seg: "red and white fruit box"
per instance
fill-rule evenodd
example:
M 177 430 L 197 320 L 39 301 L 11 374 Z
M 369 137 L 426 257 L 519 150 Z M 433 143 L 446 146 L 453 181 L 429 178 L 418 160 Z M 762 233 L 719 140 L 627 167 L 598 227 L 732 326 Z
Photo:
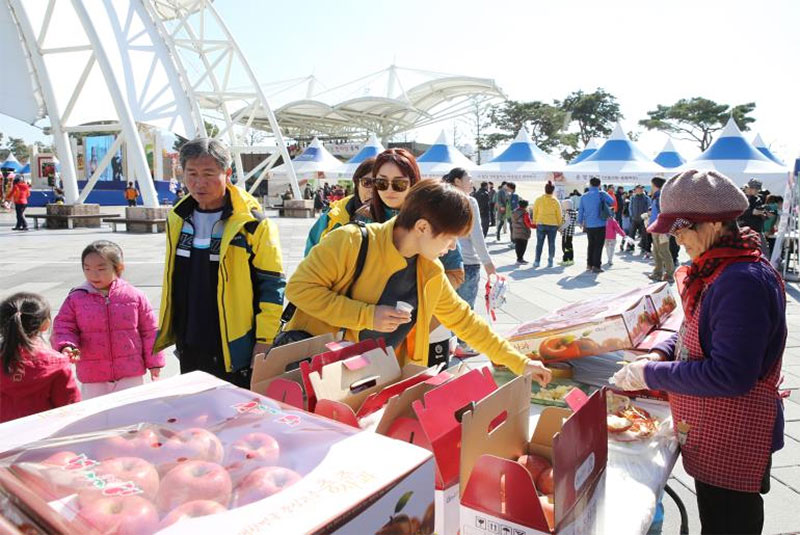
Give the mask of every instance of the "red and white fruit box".
M 435 489 L 436 533 L 442 535 L 456 535 L 459 529 L 459 469 L 460 461 L 459 452 L 462 447 L 461 419 L 463 414 L 471 410 L 477 402 L 495 390 L 497 386 L 488 367 L 470 371 L 443 384 L 425 393 L 422 398 L 412 402 L 412 406 L 422 429 L 431 445 L 436 461 L 436 485 Z
M 271 349 L 267 355 L 257 356 L 254 360 L 250 389 L 254 392 L 303 409 L 307 407 L 300 366 L 301 362 L 310 361 L 313 356 L 326 352 L 330 344 L 335 343 L 341 339 L 341 333 L 327 333 L 314 337 Z
M 659 322 L 659 325 L 662 325 L 670 314 L 677 309 L 677 302 L 670 286 L 667 282 L 658 283 L 651 286 L 651 290 L 647 297 L 651 302 Z
M 0 425 L 0 489 L 49 533 L 92 535 L 132 533 L 172 535 L 194 533 L 256 534 L 281 533 L 391 533 L 398 525 L 413 522 L 432 533 L 434 465 L 430 452 L 396 440 L 358 430 L 235 387 L 197 371 Z
M 508 341 L 521 353 L 546 362 L 556 362 L 597 355 L 617 350 L 634 348 L 659 322 L 649 294 L 654 291 L 662 291 L 661 285 L 650 285 L 613 296 L 606 296 L 577 302 L 561 308 L 536 320 L 523 323 L 507 334 Z
M 461 454 L 461 532 L 477 535 L 500 533 L 506 527 L 508 533 L 527 535 L 556 533 L 586 506 L 606 466 L 608 454 L 605 397 L 603 389 L 588 397 L 579 393 L 566 401 L 573 406 L 573 411 L 557 407 L 547 407 L 542 411 L 533 433 L 529 433 L 529 420 L 531 381 L 529 377 L 518 377 L 478 402 L 471 412 L 464 414 L 462 421 L 463 435 Z M 549 523 L 532 477 L 528 470 L 516 461 L 521 455 L 539 455 L 552 463 L 554 526 Z

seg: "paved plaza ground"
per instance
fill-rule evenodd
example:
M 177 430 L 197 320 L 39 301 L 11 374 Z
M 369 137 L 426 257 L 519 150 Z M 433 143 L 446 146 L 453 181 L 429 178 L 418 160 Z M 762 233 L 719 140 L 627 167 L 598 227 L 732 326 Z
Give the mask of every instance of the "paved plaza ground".
M 44 295 L 52 305 L 54 315 L 71 287 L 81 284 L 80 254 L 83 247 L 94 239 L 108 239 L 118 242 L 125 252 L 126 278 L 146 293 L 156 309 L 160 301 L 165 240 L 164 234 L 151 235 L 112 233 L 110 228 L 13 232 L 13 214 L 0 212 L 0 297 L 15 291 L 32 291 Z M 499 244 L 492 236 L 487 240 L 499 272 L 509 276 L 512 282 L 507 304 L 498 315 L 496 327 L 502 334 L 521 321 L 533 319 L 566 304 L 582 299 L 617 293 L 648 283 L 649 262 L 636 255 L 618 254 L 611 268 L 599 275 L 585 273 L 586 239 L 583 234 L 575 237 L 576 264 L 568 268 L 546 268 L 518 267 L 506 236 Z M 765 498 L 766 508 L 765 534 L 800 532 L 800 287 L 791 283 L 787 286 L 789 335 L 784 360 L 785 387 L 793 392 L 786 402 L 786 447 L 773 457 L 772 490 Z M 302 257 L 307 232 L 313 221 L 309 219 L 277 219 L 287 275 L 291 275 Z M 691 533 L 699 533 L 699 523 L 692 479 L 686 475 L 679 461 L 668 484 L 681 496 L 689 511 Z M 679 516 L 673 501 L 665 496 L 664 503 L 666 511 L 663 534 L 678 533 Z M 174 356 L 170 356 L 164 376 L 178 374 L 178 367 Z M 532 260 L 536 243 L 532 241 L 525 259 Z M 41 212 L 32 208 L 31 213 Z

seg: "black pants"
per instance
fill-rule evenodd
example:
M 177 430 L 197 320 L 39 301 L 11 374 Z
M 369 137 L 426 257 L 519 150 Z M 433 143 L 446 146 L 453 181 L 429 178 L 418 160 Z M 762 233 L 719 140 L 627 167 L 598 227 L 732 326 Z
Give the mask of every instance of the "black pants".
M 194 371 L 202 371 L 242 388 L 249 389 L 252 370 L 249 366 L 232 372 L 226 372 L 224 364 L 224 359 L 222 355 L 209 355 L 206 351 L 199 350 L 186 346 L 182 346 L 176 350 L 176 355 L 179 360 L 181 374 L 188 373 Z
M 524 261 L 524 255 L 526 251 L 528 243 L 528 239 L 514 239 L 515 250 L 517 257 L 517 261 L 521 262 Z
M 495 214 L 496 210 L 496 208 L 494 204 L 493 203 L 490 207 L 490 211 L 489 216 L 490 226 L 494 226 L 496 222 Z
M 487 212 L 487 214 L 480 214 L 481 220 L 481 225 L 483 233 L 484 238 L 487 236 L 490 225 L 490 216 Z
M 565 234 L 562 234 L 562 242 L 563 262 L 574 261 L 573 240 L 573 236 Z
M 756 493 L 739 492 L 711 485 L 695 480 L 695 484 L 701 527 L 701 534 L 706 535 L 722 535 L 739 534 L 744 535 L 761 534 L 763 528 L 764 516 L 763 499 L 761 495 L 769 492 L 770 486 L 771 458 L 762 479 L 760 492 Z
M 637 233 L 639 234 L 640 240 L 640 249 L 645 250 L 649 250 L 649 247 L 645 249 L 645 243 L 644 245 L 645 236 L 647 235 L 645 223 L 640 217 L 636 218 L 632 218 L 630 227 L 628 231 L 628 235 L 630 238 L 635 240 Z M 633 250 L 634 246 L 628 246 L 628 250 Z
M 651 253 L 652 249 L 652 235 L 648 232 L 644 232 L 641 242 L 641 248 L 643 252 Z
M 27 204 L 15 204 L 16 224 L 15 228 L 20 229 L 27 229 L 28 227 L 27 222 L 24 216 L 24 212 L 27 207 Z
M 129 207 L 132 207 L 136 206 L 137 202 L 135 199 L 130 200 L 130 198 L 127 202 Z
M 601 268 L 602 257 L 602 253 L 605 243 L 605 227 L 597 227 L 593 228 L 587 228 L 586 231 L 588 239 L 587 258 L 587 266 L 593 268 Z
M 680 247 L 677 243 L 675 236 L 670 235 L 669 242 L 669 247 L 671 255 L 673 259 L 674 264 L 677 269 L 678 266 L 678 258 Z

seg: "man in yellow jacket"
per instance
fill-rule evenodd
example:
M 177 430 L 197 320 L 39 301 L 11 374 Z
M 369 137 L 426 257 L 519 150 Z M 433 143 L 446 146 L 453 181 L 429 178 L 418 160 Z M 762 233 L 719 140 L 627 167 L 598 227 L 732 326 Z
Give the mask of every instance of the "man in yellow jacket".
M 346 329 L 346 339 L 355 340 L 382 337 L 396 350 L 402 364 L 411 362 L 427 366 L 429 347 L 429 329 L 412 327 L 418 324 L 427 327 L 433 316 L 472 347 L 489 356 L 493 362 L 506 366 L 517 374 L 530 373 L 542 384 L 549 382 L 550 372 L 540 362 L 529 359 L 515 350 L 502 338 L 458 296 L 446 278 L 443 267 L 437 260 L 444 253 L 455 248 L 457 239 L 469 232 L 472 224 L 472 214 L 467 196 L 449 185 L 427 180 L 418 183 L 410 191 L 397 217 L 386 222 L 367 225 L 368 250 L 362 273 L 351 287 L 362 239 L 359 227 L 348 225 L 335 230 L 311 250 L 292 276 L 286 288 L 287 299 L 298 308 L 286 330 L 298 330 L 314 335 Z M 410 305 L 411 313 L 398 306 L 399 301 Z M 349 287 L 352 298 L 346 296 Z
M 534 268 L 539 267 L 545 238 L 548 240 L 548 262 L 547 267 L 553 267 L 554 263 L 556 238 L 558 229 L 562 221 L 562 215 L 560 203 L 553 195 L 555 189 L 553 183 L 549 182 L 545 186 L 545 193 L 536 199 L 533 208 L 533 220 L 536 225 L 537 241 Z
M 242 387 L 249 388 L 252 356 L 267 352 L 278 330 L 285 286 L 278 232 L 274 224 L 264 217 L 256 200 L 244 191 L 230 184 L 230 153 L 218 140 L 200 137 L 183 145 L 180 158 L 189 195 L 178 203 L 169 214 L 167 224 L 167 247 L 160 312 L 159 329 L 154 352 L 175 344 L 182 374 L 199 369 Z

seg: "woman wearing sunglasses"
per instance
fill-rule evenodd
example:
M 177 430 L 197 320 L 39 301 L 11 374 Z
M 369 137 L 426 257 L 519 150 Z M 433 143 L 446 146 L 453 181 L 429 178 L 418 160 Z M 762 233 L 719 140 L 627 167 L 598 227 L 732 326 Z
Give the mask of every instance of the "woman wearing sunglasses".
M 360 207 L 370 201 L 372 194 L 372 169 L 376 158 L 367 158 L 357 168 L 353 176 L 354 194 L 333 202 L 328 209 L 318 219 L 309 231 L 304 256 L 324 237 L 333 230 L 354 220 L 356 212 Z
M 337 229 L 315 247 L 299 265 L 286 286 L 286 298 L 298 307 L 286 330 L 301 330 L 314 335 L 346 329 L 345 338 L 352 341 L 381 337 L 395 349 L 401 362 L 428 365 L 429 332 L 427 328 L 412 329 L 417 324 L 427 327 L 434 316 L 474 348 L 488 355 L 494 362 L 506 366 L 518 374 L 529 373 L 542 385 L 550 380 L 550 372 L 538 361 L 533 361 L 516 351 L 460 298 L 446 278 L 443 267 L 437 260 L 443 253 L 455 249 L 459 237 L 468 234 L 472 227 L 472 214 L 468 198 L 464 193 L 438 181 L 425 180 L 411 188 L 398 215 L 386 222 L 367 226 L 369 246 L 362 274 L 350 289 L 350 299 L 346 295 L 353 277 L 362 239 L 360 229 L 350 224 Z M 397 307 L 399 300 L 410 305 L 411 311 Z
M 679 333 L 640 360 L 627 365 L 611 379 L 624 390 L 667 390 L 686 472 L 694 478 L 702 533 L 761 533 L 764 519 L 763 494 L 769 491 L 771 454 L 783 447 L 783 404 L 778 388 L 781 378 L 781 363 L 787 335 L 784 282 L 761 252 L 759 235 L 748 227 L 740 228 L 735 220 L 749 207 L 746 197 L 730 179 L 714 171 L 702 172 L 690 170 L 671 178 L 662 188 L 659 217 L 648 228 L 649 233 L 673 234 L 692 259 L 690 268 L 680 268 L 677 276 L 685 318 Z

